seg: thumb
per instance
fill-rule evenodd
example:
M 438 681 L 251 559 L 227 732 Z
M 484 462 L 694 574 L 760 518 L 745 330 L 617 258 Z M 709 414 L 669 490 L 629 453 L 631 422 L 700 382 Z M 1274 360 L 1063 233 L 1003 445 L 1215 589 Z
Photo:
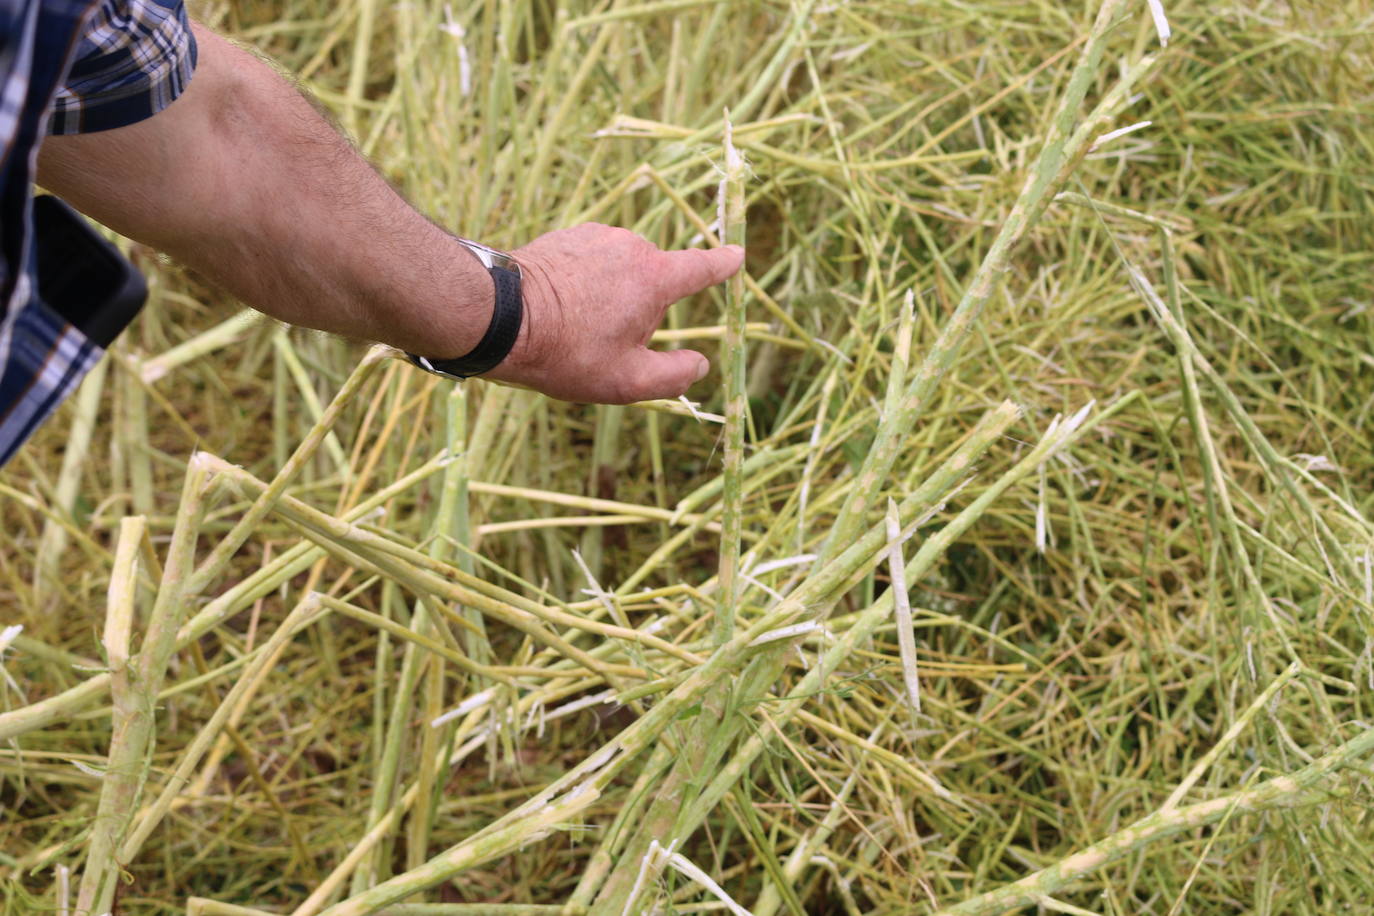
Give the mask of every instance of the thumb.
M 675 398 L 685 393 L 692 384 L 704 377 L 709 370 L 710 364 L 706 357 L 692 350 L 655 351 L 640 347 L 622 366 L 624 383 L 621 393 L 623 402 L 629 402 L 665 398 Z

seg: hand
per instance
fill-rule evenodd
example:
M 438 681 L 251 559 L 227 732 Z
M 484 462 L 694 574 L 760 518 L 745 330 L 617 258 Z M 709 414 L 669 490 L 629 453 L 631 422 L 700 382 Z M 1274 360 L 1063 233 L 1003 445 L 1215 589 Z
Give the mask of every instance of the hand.
M 735 274 L 743 264 L 744 251 L 738 247 L 666 251 L 628 230 L 590 223 L 546 234 L 512 253 L 522 267 L 525 312 L 520 334 L 509 356 L 485 377 L 536 389 L 558 399 L 581 402 L 623 404 L 641 400 L 678 397 L 709 371 L 709 361 L 693 350 L 655 351 L 646 347 L 671 304 Z

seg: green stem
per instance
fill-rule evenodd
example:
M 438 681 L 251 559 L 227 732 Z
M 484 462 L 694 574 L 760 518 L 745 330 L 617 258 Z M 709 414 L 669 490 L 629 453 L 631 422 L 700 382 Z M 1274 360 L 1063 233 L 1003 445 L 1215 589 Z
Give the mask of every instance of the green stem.
M 155 801 L 140 812 L 132 829 L 120 848 L 118 858 L 122 862 L 131 862 L 156 827 L 173 807 L 181 791 L 190 781 L 193 771 L 213 742 L 221 733 L 242 696 L 252 690 L 263 673 L 274 668 L 283 650 L 294 636 L 323 617 L 317 595 L 308 596 L 295 607 L 268 640 L 256 650 L 254 661 L 236 679 L 233 687 L 183 752 L 172 775 Z

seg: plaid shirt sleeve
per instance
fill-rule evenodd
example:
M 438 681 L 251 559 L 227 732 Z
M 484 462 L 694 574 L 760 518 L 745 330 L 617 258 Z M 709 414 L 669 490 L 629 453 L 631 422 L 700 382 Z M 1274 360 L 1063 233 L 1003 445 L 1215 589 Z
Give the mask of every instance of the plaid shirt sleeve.
M 188 85 L 196 60 L 196 47 L 182 0 L 46 0 L 48 17 L 37 17 L 38 3 L 21 4 L 29 13 L 29 32 L 15 31 L 0 48 L 0 74 L 9 73 L 0 86 L 0 172 L 0 210 L 6 235 L 14 233 L 25 241 L 0 253 L 0 275 L 13 277 L 7 302 L 0 303 L 0 467 L 75 388 L 104 352 L 45 303 L 37 282 L 30 198 L 31 145 L 45 114 L 50 135 L 110 130 L 148 118 L 171 104 Z M 49 55 L 54 48 L 71 49 L 65 80 L 34 53 L 35 43 Z M 33 98 L 53 99 L 47 112 L 30 104 Z M 9 7 L 0 0 L 0 26 Z M 36 80 L 40 71 L 52 78 L 46 84 Z
M 0 400 L 0 468 L 6 463 L 20 446 L 74 389 L 105 352 L 36 299 L 20 309 L 12 322 L 0 330 Z
M 134 123 L 161 111 L 179 96 L 189 82 L 196 60 L 196 48 L 184 4 L 178 0 L 104 0 L 88 21 L 64 86 L 60 88 L 55 98 L 48 129 L 49 134 L 70 134 L 106 130 Z

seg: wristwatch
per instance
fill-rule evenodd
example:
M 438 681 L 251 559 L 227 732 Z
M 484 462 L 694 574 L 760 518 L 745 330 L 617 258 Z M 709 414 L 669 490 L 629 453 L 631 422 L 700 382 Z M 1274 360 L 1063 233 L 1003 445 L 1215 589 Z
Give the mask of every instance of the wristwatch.
M 509 353 L 516 341 L 522 320 L 523 309 L 520 266 L 512 256 L 470 240 L 459 238 L 455 239 L 474 254 L 492 276 L 495 290 L 494 308 L 489 326 L 479 343 L 468 354 L 452 359 L 431 359 L 411 353 L 406 354 L 409 361 L 420 368 L 441 376 L 462 379 L 482 374 L 496 367 Z

